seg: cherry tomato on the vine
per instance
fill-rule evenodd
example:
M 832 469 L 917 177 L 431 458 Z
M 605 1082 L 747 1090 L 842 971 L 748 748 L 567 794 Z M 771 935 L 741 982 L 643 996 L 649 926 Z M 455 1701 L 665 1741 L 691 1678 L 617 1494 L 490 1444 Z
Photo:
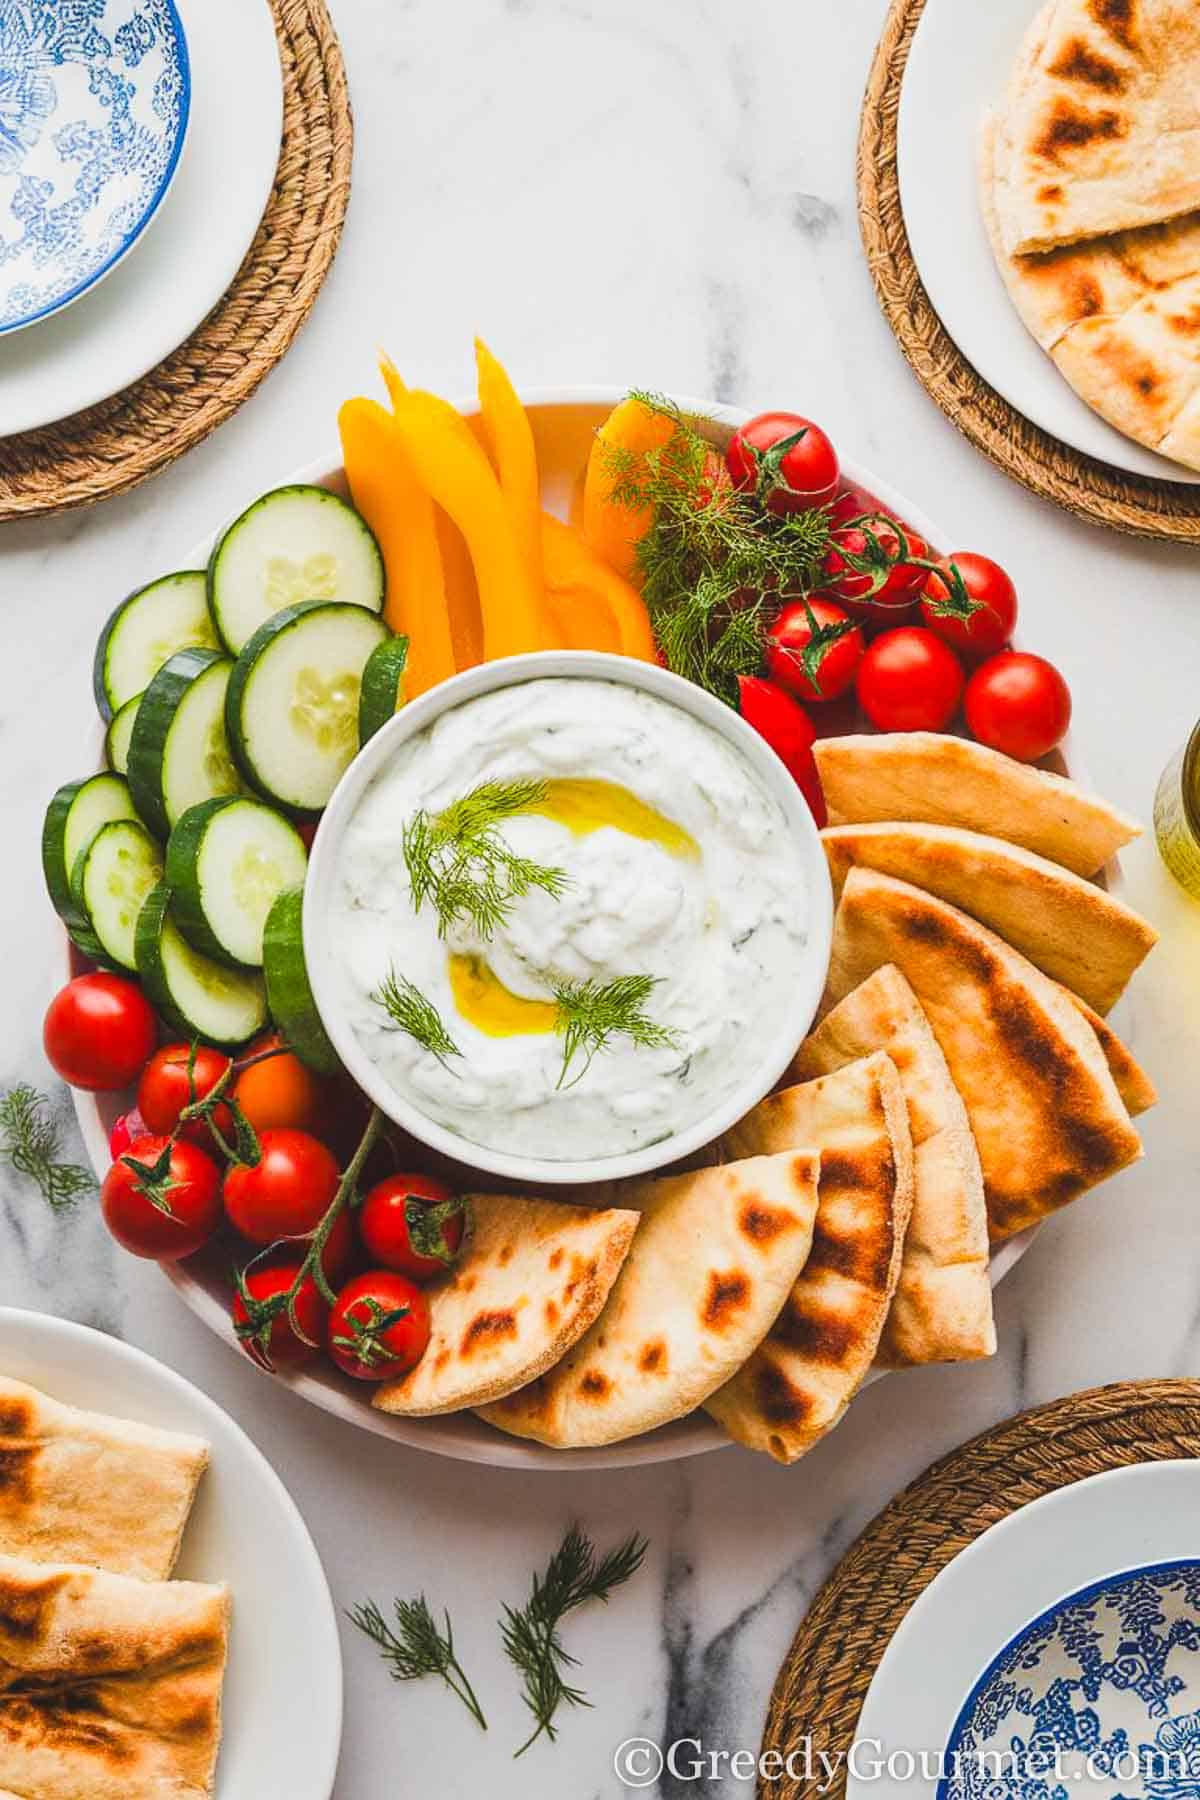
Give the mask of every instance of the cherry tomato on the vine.
M 1070 689 L 1059 671 L 1045 659 L 1029 653 L 1008 651 L 991 658 L 975 672 L 967 686 L 964 703 L 967 724 L 973 738 L 1020 761 L 1034 762 L 1060 744 L 1069 727 L 1072 709 Z
M 768 743 L 784 763 L 801 789 L 818 826 L 826 824 L 826 808 L 812 748 L 817 732 L 800 703 L 778 683 L 759 677 L 740 675 L 738 679 L 738 709 L 742 716 Z
M 173 1043 L 157 1050 L 145 1067 L 138 1087 L 138 1107 L 151 1133 L 169 1134 L 174 1131 L 184 1110 L 194 1101 L 204 1100 L 229 1070 L 231 1058 L 207 1046 L 192 1047 L 185 1043 Z M 196 1118 L 183 1125 L 181 1135 L 202 1148 L 212 1149 L 216 1144 L 206 1119 Z M 217 1103 L 211 1116 L 226 1142 L 232 1142 L 234 1131 L 233 1116 L 228 1106 L 222 1101 Z
M 860 523 L 835 527 L 822 566 L 821 587 L 853 616 L 868 622 L 895 624 L 899 612 L 914 605 L 928 572 L 911 559 L 928 559 L 929 546 L 914 530 L 881 513 L 870 515 Z
M 302 1366 L 315 1358 L 325 1342 L 329 1310 L 311 1275 L 306 1275 L 297 1291 L 294 1310 L 303 1338 L 298 1336 L 286 1309 L 256 1323 L 240 1292 L 235 1292 L 230 1312 L 242 1348 L 251 1359 L 267 1370 Z M 242 1281 L 253 1302 L 263 1305 L 290 1292 L 301 1270 L 300 1259 L 263 1262 L 244 1271 Z
M 862 632 L 841 606 L 822 595 L 813 595 L 806 601 L 793 601 L 784 605 L 768 630 L 766 644 L 766 674 L 801 699 L 812 701 L 831 702 L 846 692 L 852 685 L 865 648 Z M 805 670 L 803 653 L 813 645 L 819 658 L 814 681 Z
M 954 716 L 963 693 L 964 674 L 951 649 L 930 631 L 917 627 L 902 627 L 879 636 L 868 648 L 858 671 L 858 693 L 860 704 L 872 723 L 881 731 L 942 731 Z
M 992 560 L 976 553 L 957 553 L 941 560 L 939 567 L 947 576 L 929 571 L 920 603 L 922 622 L 964 657 L 976 661 L 999 652 L 1010 640 L 1016 623 L 1018 607 L 1016 588 L 1007 573 Z M 937 610 L 938 606 L 949 602 L 952 586 L 950 572 L 956 568 L 969 599 L 979 607 L 966 618 Z
M 835 499 L 840 479 L 838 459 L 830 439 L 820 427 L 801 416 L 788 413 L 762 413 L 735 431 L 726 453 L 726 465 L 736 488 L 756 494 L 767 511 L 780 516 L 828 505 Z
M 128 1151 L 112 1165 L 101 1187 L 100 1208 L 110 1232 L 132 1255 L 164 1262 L 175 1261 L 192 1254 L 208 1240 L 221 1220 L 221 1186 L 219 1169 L 211 1157 L 192 1143 L 177 1140 L 173 1146 L 167 1136 L 153 1135 L 136 1139 Z
M 460 1253 L 466 1220 L 465 1202 L 446 1185 L 422 1174 L 395 1174 L 372 1187 L 358 1215 L 358 1228 L 367 1251 L 379 1266 L 402 1273 L 418 1281 L 433 1280 L 445 1274 Z
M 259 1132 L 277 1128 L 290 1128 L 323 1135 L 332 1125 L 339 1103 L 336 1083 L 309 1070 L 291 1051 L 281 1048 L 282 1041 L 278 1034 L 270 1034 L 251 1043 L 239 1060 L 247 1065 L 239 1069 L 232 1094 L 249 1123 Z M 253 1059 L 275 1050 L 261 1062 Z
M 227 1172 L 224 1185 L 224 1209 L 236 1230 L 249 1241 L 266 1246 L 286 1238 L 303 1238 L 312 1234 L 328 1211 L 341 1180 L 337 1161 L 325 1145 L 307 1133 L 288 1129 L 262 1131 L 259 1138 L 260 1160 L 255 1164 L 236 1163 Z
M 330 1354 L 341 1369 L 356 1380 L 373 1381 L 392 1379 L 408 1372 L 422 1358 L 430 1338 L 430 1315 L 426 1293 L 404 1275 L 385 1270 L 373 1270 L 352 1280 L 340 1291 L 328 1321 L 327 1342 Z
M 157 1036 L 155 1017 L 139 986 L 133 980 L 98 970 L 72 979 L 53 999 L 45 1016 L 43 1037 L 46 1056 L 57 1074 L 71 1086 L 90 1091 L 115 1091 L 132 1083 L 154 1050 Z

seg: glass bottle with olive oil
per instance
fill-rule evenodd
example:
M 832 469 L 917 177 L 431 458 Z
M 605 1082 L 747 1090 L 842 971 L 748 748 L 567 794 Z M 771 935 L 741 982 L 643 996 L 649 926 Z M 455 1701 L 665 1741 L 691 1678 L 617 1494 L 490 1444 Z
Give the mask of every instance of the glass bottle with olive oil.
M 1169 763 L 1160 780 L 1154 804 L 1154 825 L 1159 852 L 1169 871 L 1189 894 L 1200 900 L 1200 725 L 1196 726 L 1187 743 Z

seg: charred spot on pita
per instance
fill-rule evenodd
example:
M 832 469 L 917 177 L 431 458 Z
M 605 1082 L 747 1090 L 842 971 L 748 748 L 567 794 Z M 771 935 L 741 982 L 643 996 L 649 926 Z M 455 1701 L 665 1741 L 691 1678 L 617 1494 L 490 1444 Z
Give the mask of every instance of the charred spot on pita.
M 32 1405 L 24 1399 L 16 1398 L 0 1402 L 0 1438 L 27 1438 L 31 1436 L 34 1426 L 34 1415 Z
M 1090 0 L 1089 10 L 1094 21 L 1129 50 L 1136 48 L 1135 19 L 1136 0 Z
M 666 1372 L 667 1354 L 667 1347 L 664 1339 L 659 1338 L 648 1342 L 642 1346 L 638 1358 L 638 1367 L 644 1373 L 654 1373 L 661 1374 Z
M 1122 92 L 1127 82 L 1124 71 L 1103 57 L 1098 55 L 1081 39 L 1073 39 L 1065 47 L 1057 62 L 1051 65 L 1049 72 L 1053 75 L 1110 93 Z
M 578 1391 L 585 1398 L 591 1401 L 600 1401 L 606 1398 L 611 1390 L 612 1384 L 604 1374 L 596 1370 L 588 1370 L 583 1373 L 578 1384 Z
M 1125 125 L 1118 115 L 1110 111 L 1095 113 L 1082 110 L 1065 101 L 1060 101 L 1054 106 L 1044 132 L 1034 146 L 1035 152 L 1052 161 L 1058 161 L 1063 150 L 1085 148 L 1095 143 L 1118 140 L 1125 135 Z
M 809 1268 L 824 1268 L 865 1286 L 882 1292 L 887 1286 L 894 1246 L 894 1236 L 889 1206 L 887 1218 L 862 1218 L 852 1231 L 837 1233 L 828 1223 L 818 1224 L 809 1261 Z
M 783 1209 L 771 1207 L 761 1200 L 752 1199 L 746 1201 L 739 1215 L 739 1228 L 750 1241 L 757 1245 L 770 1244 L 784 1232 L 798 1224 L 795 1215 Z
M 0 1631 L 10 1637 L 35 1642 L 44 1636 L 55 1600 L 70 1579 L 67 1574 L 57 1574 L 38 1580 L 6 1579 L 0 1576 Z
M 37 1453 L 37 1446 L 31 1443 L 6 1445 L 0 1440 L 0 1502 L 28 1503 L 32 1501 L 34 1494 L 32 1463 Z
M 816 1316 L 797 1303 L 792 1295 L 786 1303 L 770 1334 L 770 1340 L 798 1353 L 812 1362 L 835 1367 L 840 1366 L 855 1349 L 858 1341 L 858 1332 L 853 1322 L 827 1315 L 823 1317 Z
M 760 1412 L 766 1422 L 781 1426 L 799 1427 L 806 1422 L 813 1409 L 813 1404 L 809 1394 L 793 1386 L 783 1371 L 769 1359 L 762 1358 L 754 1376 L 755 1395 Z
M 478 1350 L 493 1347 L 503 1339 L 515 1337 L 517 1333 L 517 1323 L 514 1311 L 510 1308 L 479 1312 L 466 1328 L 460 1347 L 460 1354 L 464 1359 L 470 1357 Z
M 746 1275 L 738 1270 L 724 1272 L 712 1271 L 709 1276 L 708 1288 L 701 1314 L 703 1324 L 711 1330 L 722 1331 L 731 1323 L 734 1316 L 748 1304 L 750 1297 L 750 1284 Z

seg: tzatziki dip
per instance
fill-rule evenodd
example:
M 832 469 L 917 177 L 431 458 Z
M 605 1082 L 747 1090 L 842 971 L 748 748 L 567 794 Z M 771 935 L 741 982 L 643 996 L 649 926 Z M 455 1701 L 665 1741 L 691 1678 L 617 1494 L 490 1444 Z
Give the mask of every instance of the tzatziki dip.
M 622 683 L 579 677 L 548 677 L 513 685 L 461 703 L 398 748 L 363 793 L 345 825 L 331 893 L 328 922 L 345 1016 L 366 1056 L 400 1097 L 426 1117 L 476 1145 L 510 1155 L 569 1161 L 627 1154 L 697 1126 L 731 1097 L 795 1012 L 810 916 L 805 867 L 782 808 L 748 760 L 712 728 L 664 699 Z M 494 796 L 508 784 L 522 784 L 529 804 L 488 827 L 501 858 L 454 864 L 455 844 L 437 839 L 438 822 L 467 797 Z M 607 1012 L 590 1021 L 600 1036 L 565 1036 L 568 996 L 583 995 L 585 1015 L 630 977 L 642 979 L 638 1026 L 606 1028 Z M 417 1002 L 438 1031 L 413 1033 L 384 1002 L 389 984 Z M 507 897 L 509 869 L 541 871 L 539 879 Z M 459 905 L 452 878 L 465 875 L 470 899 Z

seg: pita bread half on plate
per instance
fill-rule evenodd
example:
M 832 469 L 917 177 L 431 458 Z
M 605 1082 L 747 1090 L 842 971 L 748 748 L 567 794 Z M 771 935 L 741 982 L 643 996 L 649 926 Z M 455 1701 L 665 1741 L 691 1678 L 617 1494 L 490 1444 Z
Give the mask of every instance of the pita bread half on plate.
M 799 1459 L 839 1422 L 873 1364 L 898 1280 L 913 1197 L 913 1157 L 904 1097 L 895 1067 L 884 1053 L 876 1053 L 821 1079 L 783 1090 L 762 1101 L 729 1135 L 724 1144 L 735 1153 L 780 1150 L 797 1141 L 816 1143 L 820 1153 L 819 1201 L 812 1251 L 776 1322 L 754 1355 L 707 1403 L 707 1410 L 738 1443 L 789 1464 Z
M 165 1579 L 174 1567 L 199 1481 L 209 1461 L 209 1448 L 202 1440 L 65 1406 L 21 1382 L 0 1376 L 0 1552 L 39 1560 L 80 1562 L 147 1579 Z
M 997 836 L 1086 876 L 1095 875 L 1123 846 L 1142 834 L 1140 824 L 1065 778 L 1016 761 L 979 743 L 945 734 L 914 732 L 818 739 L 813 748 L 829 812 L 829 825 L 908 821 L 942 824 Z
M 443 1414 L 487 1404 L 528 1384 L 561 1359 L 591 1325 L 607 1301 L 641 1221 L 634 1209 L 592 1209 L 556 1201 L 495 1195 L 472 1196 L 470 1238 L 450 1281 L 430 1292 L 431 1338 L 423 1358 L 407 1376 L 377 1388 L 372 1403 L 385 1412 L 413 1416 Z
M 1064 990 L 978 921 L 922 890 L 858 867 L 848 875 L 836 916 L 828 992 L 833 1002 L 842 999 L 878 968 L 893 962 L 907 978 L 927 1016 L 967 1110 L 983 1168 L 992 1241 L 1012 1236 L 1139 1158 L 1142 1149 L 1096 1036 Z
M 988 1221 L 981 1166 L 963 1102 L 952 1081 L 944 1057 L 910 985 L 895 967 L 884 965 L 829 1013 L 800 1049 L 788 1075 L 793 1082 L 827 1075 L 881 1049 L 895 1065 L 906 1102 L 913 1150 L 915 1192 L 896 1291 L 876 1359 L 889 1367 L 984 1358 L 995 1353 L 996 1338 L 989 1267 Z
M 221 1732 L 221 1695 L 229 1627 L 229 1597 L 225 1588 L 181 1581 L 149 1582 L 68 1563 L 42 1563 L 0 1555 L 0 1783 L 28 1796 L 52 1796 L 59 1800 L 197 1800 L 211 1794 Z
M 833 827 L 821 833 L 837 897 L 852 866 L 863 866 L 919 886 L 971 914 L 1024 954 L 1044 972 L 1105 1013 L 1113 1006 L 1137 967 L 1157 941 L 1157 932 L 1138 914 L 1093 883 L 1006 840 L 955 827 L 907 822 Z
M 698 1407 L 750 1356 L 773 1324 L 810 1252 L 817 1206 L 818 1160 L 815 1151 L 790 1147 L 785 1154 L 763 1156 L 628 1186 L 628 1198 L 643 1219 L 606 1308 L 589 1332 L 559 1364 L 526 1389 L 481 1412 L 490 1423 L 512 1434 L 563 1448 L 612 1444 L 664 1425 Z

